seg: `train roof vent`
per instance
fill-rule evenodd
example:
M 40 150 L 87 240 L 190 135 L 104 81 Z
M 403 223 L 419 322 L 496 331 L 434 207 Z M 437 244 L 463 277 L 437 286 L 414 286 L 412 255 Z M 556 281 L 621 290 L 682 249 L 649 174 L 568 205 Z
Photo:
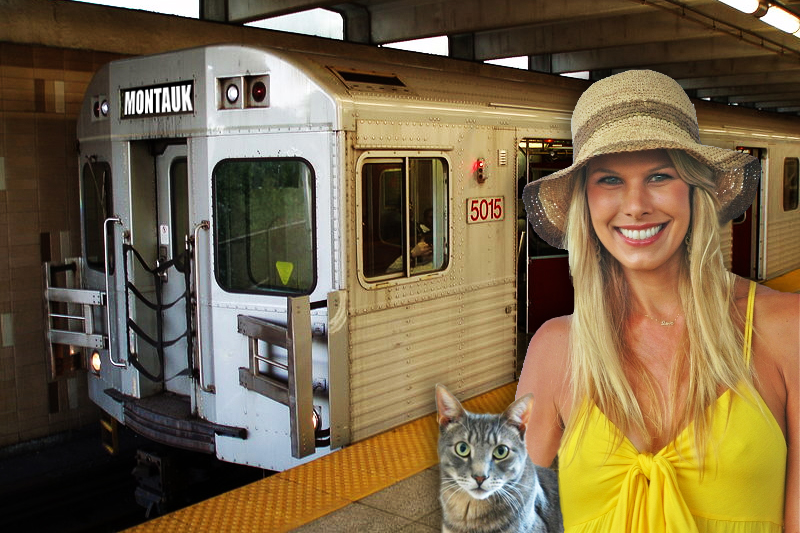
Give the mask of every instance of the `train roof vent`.
M 410 89 L 394 74 L 388 73 L 381 73 L 366 71 L 362 71 L 335 69 L 331 69 L 342 82 L 351 90 L 374 92 L 405 93 L 411 93 Z

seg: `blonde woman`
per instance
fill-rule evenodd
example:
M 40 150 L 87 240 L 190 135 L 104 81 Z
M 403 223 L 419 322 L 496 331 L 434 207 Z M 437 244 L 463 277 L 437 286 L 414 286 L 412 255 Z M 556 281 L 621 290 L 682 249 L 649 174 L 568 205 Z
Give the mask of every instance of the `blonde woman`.
M 572 118 L 574 165 L 527 186 L 523 194 L 530 222 L 539 235 L 552 245 L 569 249 L 575 297 L 575 313 L 546 322 L 531 341 L 516 393 L 536 396 L 526 441 L 533 462 L 548 466 L 558 454 L 561 500 L 566 532 L 775 533 L 800 531 L 800 411 L 798 404 L 800 333 L 800 296 L 773 291 L 726 272 L 720 249 L 719 227 L 743 212 L 752 201 L 760 173 L 760 162 L 749 155 L 699 144 L 699 131 L 693 105 L 676 81 L 652 71 L 628 71 L 594 83 L 578 101 Z

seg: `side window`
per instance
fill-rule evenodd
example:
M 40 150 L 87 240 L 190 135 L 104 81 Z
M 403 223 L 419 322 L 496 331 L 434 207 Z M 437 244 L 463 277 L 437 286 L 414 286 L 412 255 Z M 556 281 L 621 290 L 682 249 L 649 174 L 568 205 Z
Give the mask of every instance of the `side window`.
M 361 169 L 361 238 L 362 272 L 367 281 L 408 277 L 443 270 L 447 266 L 449 254 L 448 231 L 448 167 L 444 158 L 375 158 L 366 160 Z
M 83 165 L 81 185 L 84 240 L 87 266 L 96 270 L 104 270 L 104 245 L 103 240 L 104 222 L 112 213 L 111 180 L 111 169 L 107 162 L 90 161 Z M 109 247 L 112 247 L 111 237 L 109 237 Z M 109 265 L 109 271 L 113 270 L 112 265 Z
M 784 158 L 784 164 L 783 187 L 783 211 L 791 211 L 797 209 L 800 202 L 800 192 L 799 173 L 800 167 L 798 158 Z
M 214 199 L 213 204 L 215 235 L 215 275 L 220 286 L 227 291 L 278 294 L 310 294 L 316 283 L 314 241 L 313 171 L 306 161 L 295 159 L 254 159 L 250 160 L 224 160 L 218 163 L 213 172 Z

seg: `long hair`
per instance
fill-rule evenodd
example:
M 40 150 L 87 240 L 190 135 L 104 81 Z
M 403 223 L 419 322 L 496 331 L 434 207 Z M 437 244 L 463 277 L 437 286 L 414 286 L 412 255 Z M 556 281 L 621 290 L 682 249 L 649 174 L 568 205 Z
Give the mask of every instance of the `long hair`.
M 681 311 L 685 319 L 685 332 L 671 371 L 669 397 L 663 399 L 652 375 L 629 350 L 627 323 L 631 313 L 628 286 L 620 265 L 599 242 L 591 223 L 586 192 L 585 170 L 579 173 L 572 196 L 565 239 L 569 252 L 569 263 L 575 291 L 575 303 L 570 332 L 570 374 L 573 396 L 573 412 L 566 426 L 565 437 L 576 430 L 581 437 L 585 428 L 578 427 L 577 420 L 586 418 L 580 413 L 594 402 L 621 430 L 617 445 L 629 430 L 634 429 L 652 442 L 645 420 L 645 415 L 659 434 L 666 430 L 671 444 L 685 427 L 692 423 L 695 437 L 695 448 L 702 473 L 707 445 L 713 408 L 721 391 L 746 389 L 754 393 L 752 370 L 744 361 L 742 333 L 734 322 L 734 276 L 725 269 L 721 249 L 713 171 L 681 150 L 666 150 L 680 176 L 690 187 L 691 220 L 688 245 L 684 246 L 679 283 Z M 645 414 L 641 410 L 625 372 L 626 367 L 639 378 L 652 406 L 667 404 L 666 416 L 660 411 Z M 677 407 L 680 377 L 687 374 L 688 380 L 687 390 L 680 393 L 685 402 L 680 412 Z

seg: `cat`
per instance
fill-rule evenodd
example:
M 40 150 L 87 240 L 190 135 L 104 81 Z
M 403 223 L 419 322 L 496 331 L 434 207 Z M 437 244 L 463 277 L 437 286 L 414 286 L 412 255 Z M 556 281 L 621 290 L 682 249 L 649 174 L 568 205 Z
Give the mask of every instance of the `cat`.
M 553 470 L 534 465 L 527 453 L 524 437 L 533 399 L 530 394 L 517 399 L 501 415 L 477 414 L 466 411 L 455 397 L 442 385 L 436 385 L 436 399 L 440 432 L 438 447 L 441 478 L 440 498 L 442 509 L 442 533 L 551 533 L 564 532 L 559 500 L 557 475 Z

